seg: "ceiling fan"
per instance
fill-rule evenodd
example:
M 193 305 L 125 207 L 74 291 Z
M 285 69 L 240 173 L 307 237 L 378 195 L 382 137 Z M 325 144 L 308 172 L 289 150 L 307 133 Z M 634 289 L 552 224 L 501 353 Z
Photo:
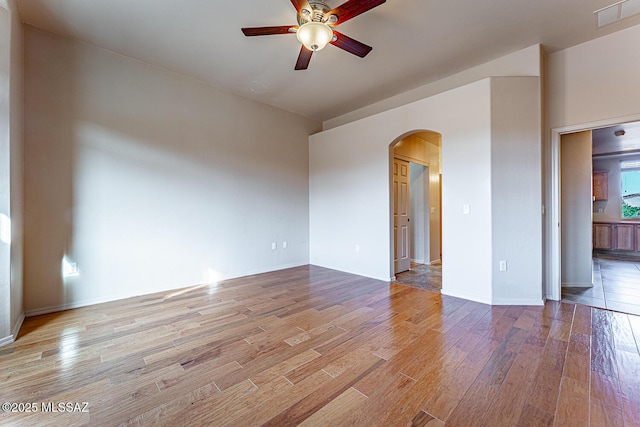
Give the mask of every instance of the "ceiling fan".
M 290 26 L 279 26 L 242 28 L 242 32 L 247 36 L 255 36 L 285 34 L 296 34 L 302 45 L 294 70 L 307 70 L 313 52 L 321 50 L 329 43 L 348 52 L 363 58 L 371 51 L 372 47 L 353 39 L 332 29 L 342 23 L 384 3 L 387 0 L 349 0 L 332 10 L 321 0 L 290 0 L 297 12 L 298 25 Z

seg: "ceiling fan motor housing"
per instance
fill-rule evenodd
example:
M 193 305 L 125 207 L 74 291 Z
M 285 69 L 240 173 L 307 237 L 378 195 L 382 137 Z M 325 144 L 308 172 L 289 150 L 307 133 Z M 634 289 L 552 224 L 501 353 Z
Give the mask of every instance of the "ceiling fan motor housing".
M 300 26 L 307 22 L 336 23 L 338 18 L 333 15 L 326 15 L 331 10 L 328 5 L 321 1 L 312 0 L 308 2 L 311 10 L 304 9 L 298 14 L 297 19 Z

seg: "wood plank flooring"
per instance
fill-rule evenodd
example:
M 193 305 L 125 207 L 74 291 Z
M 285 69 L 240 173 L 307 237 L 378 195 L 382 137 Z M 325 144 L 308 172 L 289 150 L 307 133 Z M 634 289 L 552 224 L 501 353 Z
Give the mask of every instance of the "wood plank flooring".
M 491 307 L 408 286 L 384 282 L 312 266 L 306 266 L 167 293 L 150 295 L 27 319 L 16 342 L 0 349 L 0 402 L 30 403 L 33 413 L 0 412 L 0 425 L 177 425 L 432 426 L 640 426 L 640 317 L 567 303 L 549 302 L 543 307 Z M 61 402 L 88 402 L 87 412 L 51 412 L 49 404 Z

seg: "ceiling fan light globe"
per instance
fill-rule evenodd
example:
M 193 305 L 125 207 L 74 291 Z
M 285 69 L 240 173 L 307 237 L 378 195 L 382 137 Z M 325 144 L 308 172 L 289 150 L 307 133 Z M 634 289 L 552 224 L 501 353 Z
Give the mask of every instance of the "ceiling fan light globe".
M 307 22 L 299 27 L 296 34 L 299 41 L 308 49 L 312 51 L 318 51 L 324 48 L 333 38 L 333 32 L 329 26 L 320 22 Z

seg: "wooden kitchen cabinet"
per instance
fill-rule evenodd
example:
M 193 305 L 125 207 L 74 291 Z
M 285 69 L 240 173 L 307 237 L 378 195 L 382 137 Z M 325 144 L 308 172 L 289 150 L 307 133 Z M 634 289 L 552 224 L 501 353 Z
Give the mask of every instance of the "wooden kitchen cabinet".
M 592 182 L 593 200 L 596 201 L 606 201 L 608 198 L 608 171 L 594 171 L 593 174 L 593 184 Z
M 640 252 L 640 223 L 606 223 L 593 223 L 593 250 L 623 251 L 630 252 Z
M 599 249 L 612 250 L 612 232 L 612 224 L 606 223 L 593 223 L 593 249 Z
M 614 224 L 613 227 L 613 250 L 631 251 L 635 251 L 635 231 L 636 225 L 628 224 Z

